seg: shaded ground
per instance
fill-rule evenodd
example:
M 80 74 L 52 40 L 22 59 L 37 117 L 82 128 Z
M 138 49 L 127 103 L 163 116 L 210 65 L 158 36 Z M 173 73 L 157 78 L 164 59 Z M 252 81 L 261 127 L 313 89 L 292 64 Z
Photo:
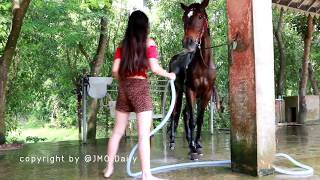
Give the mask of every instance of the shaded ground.
M 26 180 L 59 179 L 75 180 L 82 179 L 103 179 L 101 172 L 104 168 L 107 157 L 105 158 L 106 139 L 99 139 L 96 144 L 84 145 L 77 141 L 69 141 L 54 143 L 48 143 L 26 144 L 23 149 L 3 152 L 0 151 L 0 179 L 22 179 Z M 259 178 L 263 180 L 280 179 L 307 179 L 309 180 L 320 179 L 320 124 L 316 125 L 296 126 L 282 126 L 277 128 L 277 152 L 283 152 L 289 154 L 299 161 L 311 166 L 315 169 L 315 176 L 307 178 L 292 178 L 280 175 L 275 175 Z M 188 169 L 157 174 L 159 177 L 182 180 L 191 179 L 199 180 L 214 179 L 229 179 L 236 180 L 259 179 L 257 178 L 232 172 L 229 168 L 217 167 L 215 168 L 200 168 Z M 189 162 L 187 155 L 187 144 L 182 136 L 177 138 L 177 146 L 175 151 L 166 150 L 166 144 L 161 134 L 155 137 L 152 142 L 152 167 L 183 162 Z M 229 137 L 228 132 L 219 132 L 212 136 L 208 135 L 203 137 L 204 155 L 200 160 L 221 160 L 230 158 Z M 119 155 L 115 166 L 116 170 L 111 179 L 131 179 L 126 175 L 125 164 L 126 158 L 132 146 L 137 140 L 131 137 L 123 139 L 120 145 Z M 137 160 L 132 167 L 135 171 L 139 170 L 139 161 Z M 98 162 L 93 162 L 96 154 L 102 157 Z M 288 164 L 278 160 L 274 163 L 278 165 L 288 165 Z M 31 162 L 33 157 L 38 159 L 33 159 L 35 162 Z M 90 160 L 90 162 L 85 162 L 85 159 Z M 75 158 L 79 158 L 77 164 Z
M 0 151 L 9 150 L 14 150 L 23 148 L 23 145 L 25 144 L 19 143 L 14 143 L 10 144 L 4 144 L 0 145 Z

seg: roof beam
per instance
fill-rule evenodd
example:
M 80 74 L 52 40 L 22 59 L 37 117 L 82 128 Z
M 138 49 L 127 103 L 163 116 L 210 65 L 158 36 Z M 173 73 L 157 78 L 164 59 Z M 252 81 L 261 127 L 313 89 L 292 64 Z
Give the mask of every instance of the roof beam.
M 306 14 L 310 14 L 315 16 L 318 18 L 320 18 L 320 0 L 272 0 L 272 3 L 276 6 L 281 8 L 284 7 L 284 8 L 287 7 L 296 11 L 305 12 Z
M 307 10 L 309 12 L 315 3 L 316 1 L 317 3 L 317 0 L 313 0 L 313 1 Z
M 300 4 L 296 7 L 299 9 L 300 9 L 302 5 L 303 5 L 305 0 L 301 0 Z
M 287 6 L 290 7 L 290 5 L 291 5 L 293 1 L 292 0 L 290 1 L 289 2 Z

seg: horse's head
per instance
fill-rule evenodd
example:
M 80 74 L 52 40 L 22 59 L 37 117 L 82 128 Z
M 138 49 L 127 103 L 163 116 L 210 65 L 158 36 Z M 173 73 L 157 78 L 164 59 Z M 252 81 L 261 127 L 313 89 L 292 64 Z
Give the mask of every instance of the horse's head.
M 208 17 L 205 8 L 208 6 L 209 0 L 203 0 L 201 4 L 197 3 L 192 4 L 188 6 L 187 6 L 182 3 L 181 2 L 181 7 L 184 11 L 183 19 L 184 25 L 184 31 L 183 46 L 186 49 L 191 52 L 196 50 L 197 46 L 201 46 L 201 39 L 208 27 Z

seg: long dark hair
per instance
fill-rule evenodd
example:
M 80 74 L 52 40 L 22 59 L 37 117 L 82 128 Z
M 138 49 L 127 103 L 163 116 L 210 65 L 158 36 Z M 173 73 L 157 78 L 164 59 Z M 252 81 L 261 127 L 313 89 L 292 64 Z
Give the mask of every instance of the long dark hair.
M 122 79 L 135 73 L 143 71 L 148 67 L 147 59 L 146 54 L 146 45 L 147 37 L 149 29 L 149 22 L 148 18 L 144 12 L 140 11 L 135 11 L 130 15 L 125 35 L 121 45 L 121 61 L 120 65 L 119 74 Z

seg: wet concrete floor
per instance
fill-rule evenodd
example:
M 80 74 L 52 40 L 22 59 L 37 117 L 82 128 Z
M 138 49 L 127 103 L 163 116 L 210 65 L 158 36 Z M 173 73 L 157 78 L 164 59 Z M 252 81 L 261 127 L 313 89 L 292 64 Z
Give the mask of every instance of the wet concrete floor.
M 0 180 L 18 180 L 22 179 L 27 180 L 40 180 L 44 179 L 49 180 L 69 180 L 104 179 L 101 173 L 105 166 L 105 161 L 109 161 L 105 153 L 106 147 L 106 139 L 99 139 L 96 143 L 92 144 L 83 145 L 78 141 L 72 141 L 53 143 L 48 143 L 26 144 L 23 149 L 3 152 L 0 152 Z M 313 180 L 320 179 L 320 123 L 315 125 L 295 126 L 285 126 L 277 127 L 277 152 L 281 152 L 286 153 L 301 162 L 311 166 L 315 169 L 315 175 L 312 177 L 290 177 L 277 174 L 259 178 L 232 172 L 230 168 L 226 167 L 215 167 L 186 169 L 157 174 L 157 176 L 168 179 L 187 180 L 205 180 L 209 179 L 226 180 L 252 180 L 256 179 L 267 180 L 280 179 L 278 180 L 302 179 Z M 160 134 L 155 136 L 152 142 L 152 167 L 185 162 L 190 162 L 187 155 L 188 151 L 187 145 L 182 133 L 177 139 L 177 146 L 175 151 L 170 151 L 166 145 L 164 136 Z M 219 160 L 230 159 L 230 134 L 226 131 L 222 131 L 216 133 L 212 136 L 205 132 L 202 141 L 204 154 L 200 160 Z M 127 157 L 131 148 L 137 141 L 137 137 L 126 137 L 121 142 L 115 165 L 115 171 L 111 179 L 132 179 L 127 176 L 125 168 Z M 139 159 L 133 163 L 133 168 L 134 172 L 139 171 Z M 290 164 L 278 159 L 275 162 L 276 165 L 290 166 Z

